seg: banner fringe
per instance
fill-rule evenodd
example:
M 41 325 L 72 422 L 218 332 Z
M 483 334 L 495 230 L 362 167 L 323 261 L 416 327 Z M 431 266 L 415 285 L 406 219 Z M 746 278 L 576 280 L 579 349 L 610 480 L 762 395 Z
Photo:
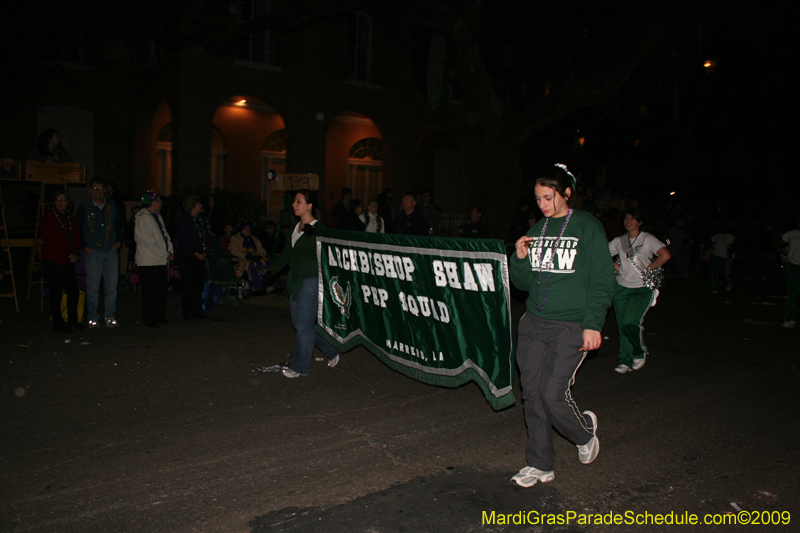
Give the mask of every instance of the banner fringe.
M 405 365 L 385 356 L 374 344 L 360 336 L 356 336 L 343 344 L 338 341 L 323 328 L 318 325 L 316 331 L 341 352 L 346 352 L 358 346 L 362 346 L 374 355 L 383 363 L 393 370 L 403 374 L 412 379 L 431 385 L 449 388 L 457 388 L 472 381 L 480 387 L 486 400 L 495 411 L 503 410 L 515 405 L 516 400 L 513 394 L 513 389 L 504 395 L 499 397 L 495 396 L 489 387 L 479 374 L 470 368 L 457 376 L 444 376 L 428 373 Z

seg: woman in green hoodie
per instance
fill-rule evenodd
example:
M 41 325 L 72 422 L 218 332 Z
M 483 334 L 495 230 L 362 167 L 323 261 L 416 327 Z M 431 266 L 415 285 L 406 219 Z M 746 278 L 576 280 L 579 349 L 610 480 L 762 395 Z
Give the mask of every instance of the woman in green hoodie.
M 527 465 L 511 480 L 521 486 L 528 487 L 554 479 L 553 467 L 555 460 L 552 427 L 577 446 L 581 462 L 588 465 L 599 453 L 599 442 L 596 436 L 597 418 L 592 411 L 580 411 L 571 396 L 570 387 L 587 352 L 599 348 L 602 338 L 600 331 L 614 294 L 615 272 L 602 225 L 593 215 L 571 209 L 569 202 L 575 188 L 575 178 L 564 165 L 556 164 L 536 179 L 535 198 L 544 216 L 516 244 L 510 262 L 510 278 L 516 287 L 529 293 L 526 303 L 526 312 L 519 324 L 517 351 L 526 423 L 528 430 Z

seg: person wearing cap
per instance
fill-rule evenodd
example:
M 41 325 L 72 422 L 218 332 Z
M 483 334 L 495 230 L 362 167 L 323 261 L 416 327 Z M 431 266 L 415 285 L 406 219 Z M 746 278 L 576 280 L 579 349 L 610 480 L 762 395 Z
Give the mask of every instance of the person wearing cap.
M 135 216 L 134 238 L 136 245 L 136 264 L 140 271 L 142 310 L 143 323 L 148 327 L 155 327 L 167 323 L 166 316 L 166 297 L 168 290 L 168 275 L 167 268 L 168 262 L 174 259 L 172 242 L 160 212 L 162 204 L 162 198 L 156 192 L 146 192 L 141 199 L 143 207 Z

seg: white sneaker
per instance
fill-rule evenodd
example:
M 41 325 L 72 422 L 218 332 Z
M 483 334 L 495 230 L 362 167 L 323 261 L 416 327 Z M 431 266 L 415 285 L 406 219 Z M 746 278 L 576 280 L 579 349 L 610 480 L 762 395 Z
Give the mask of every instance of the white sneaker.
M 639 359 L 634 359 L 634 362 L 632 368 L 634 370 L 638 370 L 642 368 L 645 364 L 646 360 L 646 353 L 645 356 Z
M 782 324 L 782 327 L 787 328 L 794 328 L 795 326 L 795 322 L 791 320 L 789 321 L 787 321 Z
M 295 378 L 299 377 L 304 376 L 304 375 L 294 371 L 290 368 L 287 367 L 282 370 L 282 373 L 285 377 L 290 378 Z
M 619 364 L 614 370 L 618 373 L 623 374 L 627 372 L 632 371 L 632 368 L 624 364 Z
M 519 471 L 516 475 L 511 478 L 511 481 L 522 487 L 528 488 L 531 487 L 540 481 L 543 483 L 551 481 L 554 479 L 554 471 L 543 471 L 530 466 L 526 466 Z
M 118 326 L 117 322 L 115 318 L 107 317 L 105 319 L 105 326 L 108 328 L 114 328 Z
M 584 464 L 588 464 L 594 461 L 599 453 L 599 441 L 596 435 L 598 424 L 596 415 L 591 411 L 587 410 L 582 413 L 591 418 L 593 423 L 593 438 L 585 445 L 577 445 L 580 461 Z
M 334 358 L 329 360 L 328 362 L 328 366 L 332 368 L 336 366 L 338 363 L 340 359 L 339 355 L 338 355 Z

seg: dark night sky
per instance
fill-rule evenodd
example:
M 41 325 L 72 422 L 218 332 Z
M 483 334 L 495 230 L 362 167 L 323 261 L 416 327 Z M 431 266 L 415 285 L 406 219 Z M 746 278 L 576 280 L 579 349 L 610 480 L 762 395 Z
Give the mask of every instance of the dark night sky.
M 547 130 L 533 144 L 528 163 L 534 167 L 553 156 L 568 160 L 591 176 L 608 164 L 610 185 L 627 187 L 632 196 L 655 206 L 669 201 L 668 191 L 675 190 L 678 203 L 689 197 L 691 203 L 709 209 L 723 205 L 723 211 L 731 216 L 752 215 L 793 219 L 798 207 L 795 179 L 794 158 L 796 103 L 796 90 L 791 80 L 796 63 L 789 40 L 794 36 L 792 25 L 798 20 L 795 2 L 777 2 L 764 5 L 741 2 L 715 2 L 703 13 L 690 13 L 669 39 L 637 71 L 626 86 L 610 100 L 581 111 Z M 583 151 L 572 150 L 578 130 L 587 140 Z M 707 58 L 718 61 L 714 75 L 707 74 L 702 64 Z M 646 106 L 646 114 L 641 113 L 641 105 Z

